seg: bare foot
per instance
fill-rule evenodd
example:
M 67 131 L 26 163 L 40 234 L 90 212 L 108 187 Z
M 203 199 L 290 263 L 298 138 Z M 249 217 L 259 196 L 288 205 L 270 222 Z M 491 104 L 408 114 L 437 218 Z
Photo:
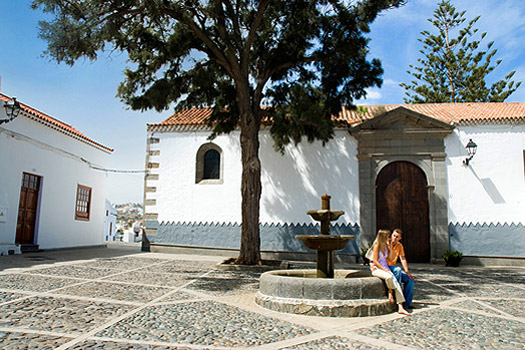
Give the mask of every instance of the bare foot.
M 410 316 L 412 314 L 410 313 L 406 310 L 404 308 L 400 307 L 398 311 L 399 314 Z
M 391 290 L 389 290 L 388 294 L 389 302 L 393 303 L 395 302 L 394 299 L 393 294 Z

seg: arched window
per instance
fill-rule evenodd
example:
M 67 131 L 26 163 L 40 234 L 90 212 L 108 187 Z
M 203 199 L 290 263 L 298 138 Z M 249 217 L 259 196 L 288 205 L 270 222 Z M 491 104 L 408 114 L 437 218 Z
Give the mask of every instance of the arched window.
M 207 184 L 215 184 L 222 183 L 222 161 L 221 163 L 222 152 L 221 148 L 215 144 L 211 143 L 206 143 L 201 146 L 197 152 L 196 163 L 196 183 Z
M 204 156 L 204 160 L 203 179 L 219 179 L 220 173 L 220 155 L 218 151 L 211 149 L 206 152 Z

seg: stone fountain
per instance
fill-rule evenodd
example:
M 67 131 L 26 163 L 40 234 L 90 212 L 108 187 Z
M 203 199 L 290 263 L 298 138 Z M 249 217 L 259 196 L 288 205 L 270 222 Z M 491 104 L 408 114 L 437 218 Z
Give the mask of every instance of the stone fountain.
M 300 239 L 308 249 L 317 251 L 317 278 L 334 278 L 334 250 L 343 250 L 349 241 L 356 238 L 352 235 L 330 235 L 330 222 L 336 220 L 345 213 L 342 210 L 330 210 L 330 196 L 326 194 L 321 197 L 322 203 L 322 210 L 312 210 L 307 212 L 313 219 L 320 222 L 320 235 L 296 235 L 296 238 Z
M 370 316 L 385 314 L 395 311 L 395 304 L 388 302 L 386 288 L 382 280 L 371 276 L 370 271 L 354 270 L 334 270 L 334 251 L 343 249 L 351 239 L 356 239 L 351 235 L 330 235 L 330 222 L 338 219 L 345 212 L 330 209 L 330 197 L 326 193 L 322 198 L 322 210 L 313 210 L 306 213 L 321 224 L 320 235 L 296 235 L 307 248 L 317 251 L 317 270 L 279 270 L 263 273 L 260 278 L 260 287 L 255 299 L 256 303 L 265 308 L 275 311 L 316 316 L 343 317 Z

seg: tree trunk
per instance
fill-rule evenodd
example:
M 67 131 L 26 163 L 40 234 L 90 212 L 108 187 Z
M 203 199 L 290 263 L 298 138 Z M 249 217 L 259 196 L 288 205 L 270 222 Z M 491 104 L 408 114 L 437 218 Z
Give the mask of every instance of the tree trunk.
M 262 187 L 261 182 L 261 166 L 259 156 L 259 141 L 258 137 L 260 126 L 260 122 L 258 116 L 248 108 L 249 112 L 241 107 L 241 119 L 240 123 L 241 129 L 241 134 L 240 138 L 242 157 L 242 180 L 241 184 L 242 202 L 242 225 L 240 255 L 235 262 L 239 264 L 254 265 L 260 263 L 261 258 L 260 253 L 260 236 L 259 227 L 260 199 Z

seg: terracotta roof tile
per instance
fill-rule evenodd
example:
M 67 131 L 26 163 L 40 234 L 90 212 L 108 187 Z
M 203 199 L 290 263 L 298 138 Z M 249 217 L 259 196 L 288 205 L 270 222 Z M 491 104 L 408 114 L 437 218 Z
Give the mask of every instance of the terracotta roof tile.
M 512 103 L 495 103 L 445 103 L 423 104 L 372 105 L 368 106 L 361 106 L 367 109 L 364 114 L 360 114 L 356 111 L 351 111 L 345 110 L 339 114 L 338 118 L 345 119 L 349 125 L 353 124 L 365 119 L 369 119 L 402 106 L 403 107 L 450 124 L 467 123 L 500 122 L 506 121 L 525 120 L 525 103 L 518 102 Z
M 95 145 L 108 151 L 113 152 L 113 149 L 103 145 L 86 136 L 72 126 L 63 122 L 44 113 L 17 100 L 21 106 L 22 110 L 31 116 L 36 120 L 48 126 L 57 128 L 60 131 L 64 133 L 81 139 L 93 145 Z M 4 94 L 0 93 L 0 100 L 6 102 L 12 101 L 12 99 Z
M 453 124 L 464 123 L 475 123 L 496 122 L 515 121 L 520 120 L 525 121 L 525 103 L 521 102 L 504 103 L 443 103 L 421 104 L 361 105 L 364 112 L 360 113 L 355 110 L 349 110 L 345 108 L 336 116 L 332 119 L 339 125 L 350 125 L 358 123 L 364 120 L 371 119 L 386 112 L 393 110 L 399 107 L 403 107 L 439 120 L 445 122 Z M 159 124 L 149 124 L 148 127 L 165 126 L 202 126 L 206 124 L 206 119 L 211 115 L 212 109 L 208 108 L 193 108 L 185 109 L 171 116 Z
M 206 121 L 210 116 L 212 112 L 212 108 L 208 107 L 206 108 L 192 108 L 184 109 L 179 112 L 174 114 L 167 119 L 160 123 L 160 125 L 205 125 Z

